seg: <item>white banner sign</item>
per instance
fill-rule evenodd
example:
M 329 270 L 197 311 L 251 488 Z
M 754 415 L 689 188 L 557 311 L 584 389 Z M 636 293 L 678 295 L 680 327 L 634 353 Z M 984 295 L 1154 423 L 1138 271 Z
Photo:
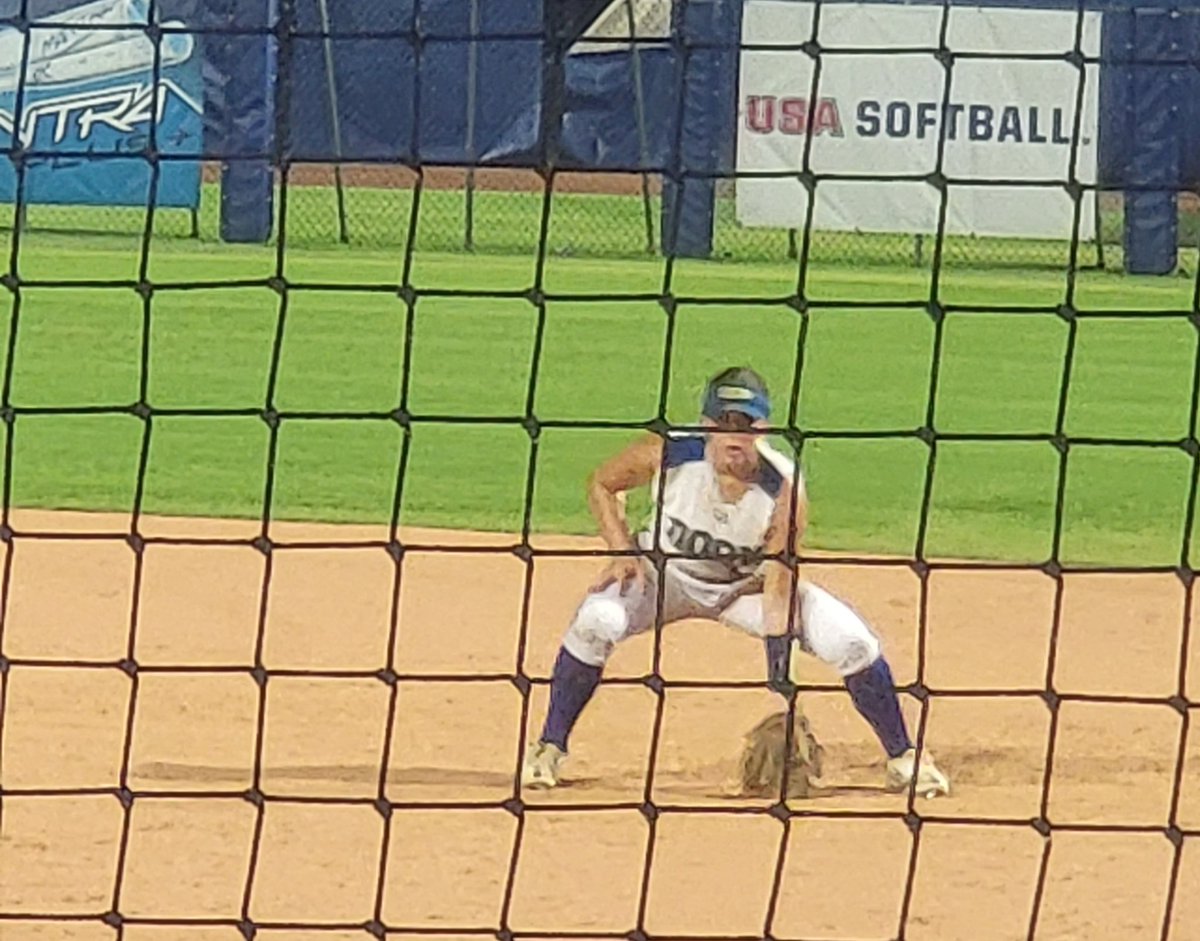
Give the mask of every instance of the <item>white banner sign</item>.
M 1065 54 L 1075 49 L 1079 14 L 1074 10 L 950 7 L 946 44 L 952 52 L 986 53 L 988 58 L 955 58 L 951 70 L 948 104 L 943 108 L 947 70 L 932 53 L 885 51 L 939 46 L 943 6 L 822 3 L 814 37 L 814 3 L 785 0 L 746 0 L 742 43 L 761 45 L 799 45 L 816 40 L 821 66 L 814 96 L 814 57 L 804 50 L 745 49 L 741 53 L 737 171 L 797 172 L 807 165 L 811 172 L 881 176 L 931 174 L 936 170 L 939 137 L 945 136 L 942 172 L 953 180 L 988 181 L 948 187 L 946 233 L 1069 239 L 1074 227 L 1074 201 L 1065 188 L 1074 159 L 1074 178 L 1083 185 L 1096 182 L 1099 66 L 1079 67 L 1063 59 L 1004 59 L 1004 53 Z M 821 229 L 935 234 L 942 193 L 928 182 L 874 180 L 820 181 L 815 190 L 814 226 Z M 739 178 L 737 182 L 737 216 L 744 226 L 804 227 L 808 195 L 797 177 Z M 1085 56 L 1099 56 L 1101 13 L 1090 11 L 1084 13 L 1079 48 Z M 1095 237 L 1094 201 L 1089 192 L 1082 201 L 1079 234 L 1082 239 Z M 1076 146 L 1076 112 L 1082 80 L 1082 106 Z

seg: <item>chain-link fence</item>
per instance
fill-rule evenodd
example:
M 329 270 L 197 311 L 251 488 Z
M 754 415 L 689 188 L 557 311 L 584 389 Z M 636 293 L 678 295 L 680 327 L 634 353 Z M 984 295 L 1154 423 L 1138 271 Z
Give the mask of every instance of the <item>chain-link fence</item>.
M 546 183 L 532 170 L 423 169 L 415 245 L 416 251 L 526 255 L 537 250 Z M 340 199 L 332 165 L 301 165 L 289 172 L 286 238 L 294 247 L 315 249 L 344 243 L 375 249 L 404 249 L 409 235 L 417 172 L 404 166 L 349 166 L 342 168 Z M 662 180 L 655 174 L 560 173 L 554 178 L 547 251 L 559 257 L 626 258 L 662 257 Z M 810 262 L 823 265 L 928 268 L 932 263 L 936 237 L 931 233 L 889 234 L 813 230 L 808 248 Z M 790 262 L 804 249 L 801 233 L 794 230 L 747 227 L 737 221 L 734 182 L 718 183 L 713 226 L 713 259 L 726 262 Z M 960 268 L 1064 269 L 1070 263 L 1070 242 L 946 235 L 943 246 L 943 265 Z M 33 205 L 25 207 L 19 222 L 32 231 L 106 235 L 139 234 L 145 226 L 145 210 L 132 207 L 88 207 Z M 1101 192 L 1084 197 L 1096 200 L 1097 238 L 1079 242 L 1076 267 L 1121 270 L 1123 251 L 1123 201 L 1121 193 Z M 153 228 L 157 237 L 219 241 L 220 184 L 217 167 L 207 168 L 199 210 L 158 209 Z M 1183 273 L 1191 272 L 1200 240 L 1200 196 L 1179 194 L 1178 236 Z M 0 228 L 12 227 L 11 215 Z

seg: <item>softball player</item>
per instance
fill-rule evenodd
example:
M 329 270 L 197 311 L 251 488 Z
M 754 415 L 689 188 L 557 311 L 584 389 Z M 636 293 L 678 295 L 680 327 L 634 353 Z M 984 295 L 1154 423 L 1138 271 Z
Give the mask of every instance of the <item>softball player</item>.
M 815 584 L 793 579 L 785 564 L 760 557 L 785 551 L 793 508 L 797 544 L 805 529 L 808 505 L 803 481 L 791 461 L 760 436 L 770 413 L 769 393 L 761 377 L 749 368 L 734 367 L 717 374 L 707 385 L 702 404 L 702 425 L 721 433 L 662 437 L 652 435 L 637 441 L 599 467 L 589 479 L 588 500 L 604 540 L 612 550 L 652 550 L 656 530 L 664 563 L 661 619 L 664 624 L 686 618 L 712 619 L 765 640 L 769 687 L 786 696 L 791 696 L 790 659 L 792 642 L 840 672 L 855 707 L 873 729 L 887 756 L 885 786 L 903 791 L 917 775 L 916 791 L 927 796 L 949 794 L 949 781 L 924 748 L 919 768 L 895 691 L 892 673 L 874 631 L 848 606 Z M 526 754 L 521 778 L 527 787 L 548 788 L 558 785 L 571 730 L 597 688 L 607 659 L 620 641 L 655 627 L 659 593 L 656 570 L 647 558 L 627 556 L 614 559 L 590 588 L 568 628 L 553 669 L 549 708 L 541 735 Z M 634 539 L 623 514 L 623 493 L 647 484 L 661 504 Z

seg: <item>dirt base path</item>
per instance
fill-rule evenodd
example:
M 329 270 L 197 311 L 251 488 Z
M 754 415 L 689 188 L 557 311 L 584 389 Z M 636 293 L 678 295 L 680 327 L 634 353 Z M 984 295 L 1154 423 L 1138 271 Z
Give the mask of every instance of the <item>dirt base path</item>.
M 524 702 L 512 681 L 469 678 L 517 671 L 525 564 L 505 548 L 512 536 L 413 530 L 404 541 L 498 551 L 411 552 L 404 561 L 394 668 L 409 679 L 400 683 L 385 790 L 395 809 L 384 873 L 383 920 L 416 931 L 498 928 L 519 820 L 499 805 L 512 796 Z M 134 653 L 139 673 L 128 764 L 133 803 L 118 909 L 126 917 L 169 920 L 224 919 L 229 927 L 125 927 L 125 941 L 237 941 L 257 811 L 240 794 L 252 785 L 260 690 L 251 676 L 265 557 L 250 547 L 149 546 L 145 553 Z M 111 789 L 119 784 L 132 680 L 117 668 L 13 665 L 5 678 L 0 776 L 0 940 L 116 938 L 105 924 L 12 920 L 12 915 L 99 915 L 113 909 L 124 812 L 112 793 L 27 796 L 28 790 Z M 249 901 L 250 918 L 262 922 L 363 924 L 373 917 L 384 821 L 376 809 L 390 690 L 379 680 L 288 675 L 266 682 L 261 786 L 268 800 Z M 915 941 L 1004 941 L 1026 937 L 1044 840 L 1026 821 L 1038 817 L 1051 712 L 1037 694 L 936 696 L 928 712 L 927 741 L 955 781 L 953 797 L 916 806 L 924 814 L 906 935 Z M 637 684 L 603 686 L 576 731 L 567 789 L 528 799 L 508 919 L 513 932 L 625 932 L 635 928 L 649 826 L 638 809 L 566 809 L 643 801 L 656 707 L 655 693 Z M 843 692 L 807 694 L 805 704 L 828 751 L 827 788 L 792 822 L 773 936 L 784 938 L 888 938 L 896 936 L 914 838 L 902 818 L 905 800 L 881 792 L 882 756 Z M 2 653 L 12 660 L 116 662 L 128 654 L 135 556 L 125 541 L 70 539 L 71 534 L 127 531 L 126 517 L 22 512 L 13 517 L 16 530 L 60 533 L 61 539 L 16 539 Z M 394 568 L 382 548 L 276 550 L 267 600 L 263 661 L 268 670 L 371 671 L 385 667 Z M 1052 824 L 1164 827 L 1168 824 L 1183 718 L 1168 705 L 1063 704 L 1048 804 Z M 782 828 L 765 815 L 665 813 L 658 820 L 645 926 L 651 935 L 761 936 Z M 1054 684 L 1058 692 L 1163 697 L 1178 693 L 1185 593 L 1173 577 L 1072 576 L 1067 581 Z M 924 680 L 938 691 L 1040 690 L 1045 684 L 1054 582 L 1036 573 L 936 574 L 931 580 Z M 1037 939 L 1159 939 L 1175 848 L 1162 832 L 1064 832 L 1054 834 Z M 769 692 L 668 690 L 651 797 L 660 806 L 738 809 L 721 791 L 743 732 L 777 704 Z M 917 677 L 918 580 L 906 567 L 818 566 L 813 578 L 855 605 L 881 633 L 900 684 Z M 761 645 L 712 625 L 688 622 L 663 631 L 661 672 L 667 680 L 762 680 Z M 524 668 L 531 677 L 547 677 L 564 625 L 596 564 L 593 560 L 538 558 L 534 566 Z M 1200 940 L 1200 837 L 1185 841 L 1170 941 Z M 1200 715 L 1193 708 L 1177 823 L 1200 830 Z M 147 518 L 144 535 L 253 537 L 254 523 Z M 387 538 L 381 527 L 274 525 L 274 540 L 346 541 Z M 649 671 L 654 639 L 642 636 L 619 649 L 608 676 L 639 677 Z M 339 941 L 365 935 L 279 929 L 261 937 Z M 1200 702 L 1200 630 L 1191 643 L 1188 699 Z M 546 686 L 532 687 L 526 729 L 535 734 L 546 707 Z M 595 546 L 587 540 L 538 539 L 538 547 Z M 836 682 L 824 668 L 805 662 L 806 680 Z M 890 815 L 871 819 L 826 817 L 850 809 Z M 1010 821 L 991 825 L 954 823 L 956 816 Z M 302 802 L 313 797 L 360 800 L 336 805 Z

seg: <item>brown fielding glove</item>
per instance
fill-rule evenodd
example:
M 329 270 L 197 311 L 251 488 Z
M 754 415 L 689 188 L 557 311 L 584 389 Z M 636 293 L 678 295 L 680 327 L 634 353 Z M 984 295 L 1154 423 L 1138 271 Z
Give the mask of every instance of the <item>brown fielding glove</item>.
M 740 797 L 777 797 L 782 793 L 788 711 L 781 711 L 765 718 L 746 734 L 735 787 Z M 814 778 L 819 778 L 822 772 L 823 749 L 812 732 L 798 701 L 795 706 L 790 754 L 787 756 L 788 778 L 788 798 L 803 798 L 809 796 Z

